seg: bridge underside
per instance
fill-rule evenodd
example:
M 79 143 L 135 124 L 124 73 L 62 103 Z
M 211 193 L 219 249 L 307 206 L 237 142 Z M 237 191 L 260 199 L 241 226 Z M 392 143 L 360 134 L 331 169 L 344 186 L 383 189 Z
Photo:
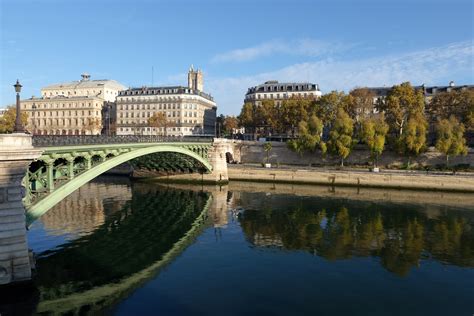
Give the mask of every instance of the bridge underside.
M 47 148 L 38 160 L 32 163 L 23 181 L 25 187 L 27 188 L 24 203 L 27 213 L 27 225 L 47 211 L 61 200 L 84 184 L 103 173 L 125 162 L 129 162 L 136 167 L 151 170 L 155 170 L 170 173 L 202 173 L 211 172 L 212 168 L 207 155 L 212 144 L 199 144 L 187 143 L 173 144 L 160 143 L 158 144 L 122 144 Z
M 161 152 L 159 153 L 151 154 L 133 159 L 129 162 L 134 169 L 144 169 L 152 171 L 159 171 L 169 173 L 205 173 L 207 170 L 205 166 L 199 161 L 189 156 L 180 153 L 170 152 Z

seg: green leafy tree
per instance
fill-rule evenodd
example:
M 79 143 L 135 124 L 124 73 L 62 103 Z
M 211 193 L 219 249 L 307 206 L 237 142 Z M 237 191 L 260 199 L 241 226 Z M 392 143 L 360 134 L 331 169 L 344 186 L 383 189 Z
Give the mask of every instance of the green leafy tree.
M 407 125 L 410 115 L 417 113 L 423 113 L 424 109 L 424 97 L 422 91 L 416 91 L 408 81 L 400 85 L 396 85 L 392 87 L 384 101 L 378 104 L 380 110 L 384 112 L 391 131 L 394 134 L 399 138 L 403 135 L 405 126 Z
M 376 118 L 369 118 L 365 119 L 362 123 L 361 136 L 362 140 L 366 143 L 368 147 L 371 152 L 374 163 L 374 167 L 378 166 L 377 165 L 379 156 L 381 155 L 384 149 L 385 145 L 386 136 L 389 129 L 388 125 L 385 121 L 383 115 Z
M 315 152 L 319 149 L 323 155 L 327 152 L 327 147 L 325 143 L 322 139 L 324 125 L 322 121 L 316 115 L 312 115 L 309 119 L 308 122 L 304 121 L 300 122 L 298 126 L 299 134 L 297 139 L 290 140 L 287 145 L 289 149 L 296 152 L 301 155 L 305 152 Z
M 412 156 L 418 156 L 426 147 L 426 138 L 428 126 L 427 120 L 422 113 L 413 113 L 409 118 L 405 128 L 403 129 L 403 133 L 399 140 L 398 148 L 401 153 L 408 156 L 408 168 L 410 165 L 410 160 Z
M 436 126 L 437 138 L 435 148 L 446 156 L 446 166 L 448 166 L 450 156 L 466 155 L 468 149 L 466 145 L 466 140 L 464 137 L 465 128 L 463 124 L 458 121 L 453 114 L 449 119 L 443 119 L 438 122 Z
M 265 142 L 267 143 L 264 143 L 263 147 L 266 154 L 266 161 L 268 164 L 269 160 L 270 153 L 272 149 L 272 144 L 269 142 Z
M 305 146 L 303 142 L 302 142 L 299 137 L 298 139 L 293 139 L 288 141 L 287 144 L 288 149 L 297 153 L 301 156 L 302 156 L 305 151 Z
M 12 106 L 9 106 L 6 111 L 2 117 L 0 117 L 0 133 L 11 133 L 13 132 L 16 119 L 16 107 Z M 24 127 L 28 126 L 27 125 L 28 119 L 28 115 L 25 111 L 21 111 L 20 113 L 21 117 L 21 121 Z
M 329 151 L 333 154 L 341 157 L 341 166 L 344 166 L 344 159 L 347 158 L 351 151 L 353 142 L 352 139 L 354 126 L 354 122 L 346 112 L 341 108 L 339 108 L 336 114 L 336 116 L 332 124 L 331 130 L 329 134 L 328 147 Z

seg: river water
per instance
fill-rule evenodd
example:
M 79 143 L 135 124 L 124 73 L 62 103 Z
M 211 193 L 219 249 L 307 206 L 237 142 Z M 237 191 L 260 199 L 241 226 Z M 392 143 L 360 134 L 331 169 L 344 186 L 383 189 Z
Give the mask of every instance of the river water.
M 396 191 L 243 183 L 233 183 L 224 187 L 178 186 L 131 182 L 122 178 L 100 178 L 75 192 L 32 224 L 28 233 L 29 244 L 36 255 L 36 274 L 32 299 L 28 300 L 29 313 L 52 314 L 181 315 L 473 315 L 474 308 L 474 196 L 465 194 Z

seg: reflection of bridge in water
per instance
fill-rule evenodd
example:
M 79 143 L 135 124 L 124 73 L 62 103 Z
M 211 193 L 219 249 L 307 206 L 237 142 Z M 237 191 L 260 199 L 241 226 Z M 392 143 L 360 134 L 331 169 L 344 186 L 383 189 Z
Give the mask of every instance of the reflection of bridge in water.
M 40 301 L 37 308 L 37 313 L 54 313 L 77 312 L 85 308 L 90 311 L 97 311 L 110 306 L 119 301 L 136 288 L 154 276 L 164 266 L 170 262 L 178 255 L 211 223 L 210 215 L 213 198 L 211 194 L 203 192 L 195 192 L 187 190 L 168 189 L 161 187 L 139 184 L 133 184 L 131 200 L 125 202 L 122 208 L 106 217 L 104 223 L 89 235 L 83 236 L 57 249 L 40 254 L 37 261 L 38 275 L 35 281 L 40 293 Z M 61 214 L 68 216 L 67 211 L 58 209 L 56 214 L 56 208 L 51 211 L 57 216 L 56 220 L 61 220 Z M 103 207 L 94 209 L 99 213 L 103 213 Z M 92 191 L 89 198 L 95 199 Z M 101 187 L 100 183 L 95 186 Z M 85 222 L 90 223 L 88 218 Z

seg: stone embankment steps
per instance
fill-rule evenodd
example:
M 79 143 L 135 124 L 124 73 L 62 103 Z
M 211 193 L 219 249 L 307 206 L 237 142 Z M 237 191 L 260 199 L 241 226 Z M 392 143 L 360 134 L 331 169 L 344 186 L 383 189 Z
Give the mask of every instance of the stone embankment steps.
M 418 172 L 408 172 L 392 171 L 376 173 L 367 171 L 350 169 L 344 170 L 339 170 L 291 168 L 265 168 L 253 166 L 241 165 L 229 165 L 228 172 L 229 180 L 249 181 L 258 182 L 295 183 L 314 184 L 338 186 L 375 187 L 402 189 L 433 190 L 444 191 L 474 192 L 474 174 L 470 173 L 463 173 L 451 174 L 439 172 L 434 173 Z

